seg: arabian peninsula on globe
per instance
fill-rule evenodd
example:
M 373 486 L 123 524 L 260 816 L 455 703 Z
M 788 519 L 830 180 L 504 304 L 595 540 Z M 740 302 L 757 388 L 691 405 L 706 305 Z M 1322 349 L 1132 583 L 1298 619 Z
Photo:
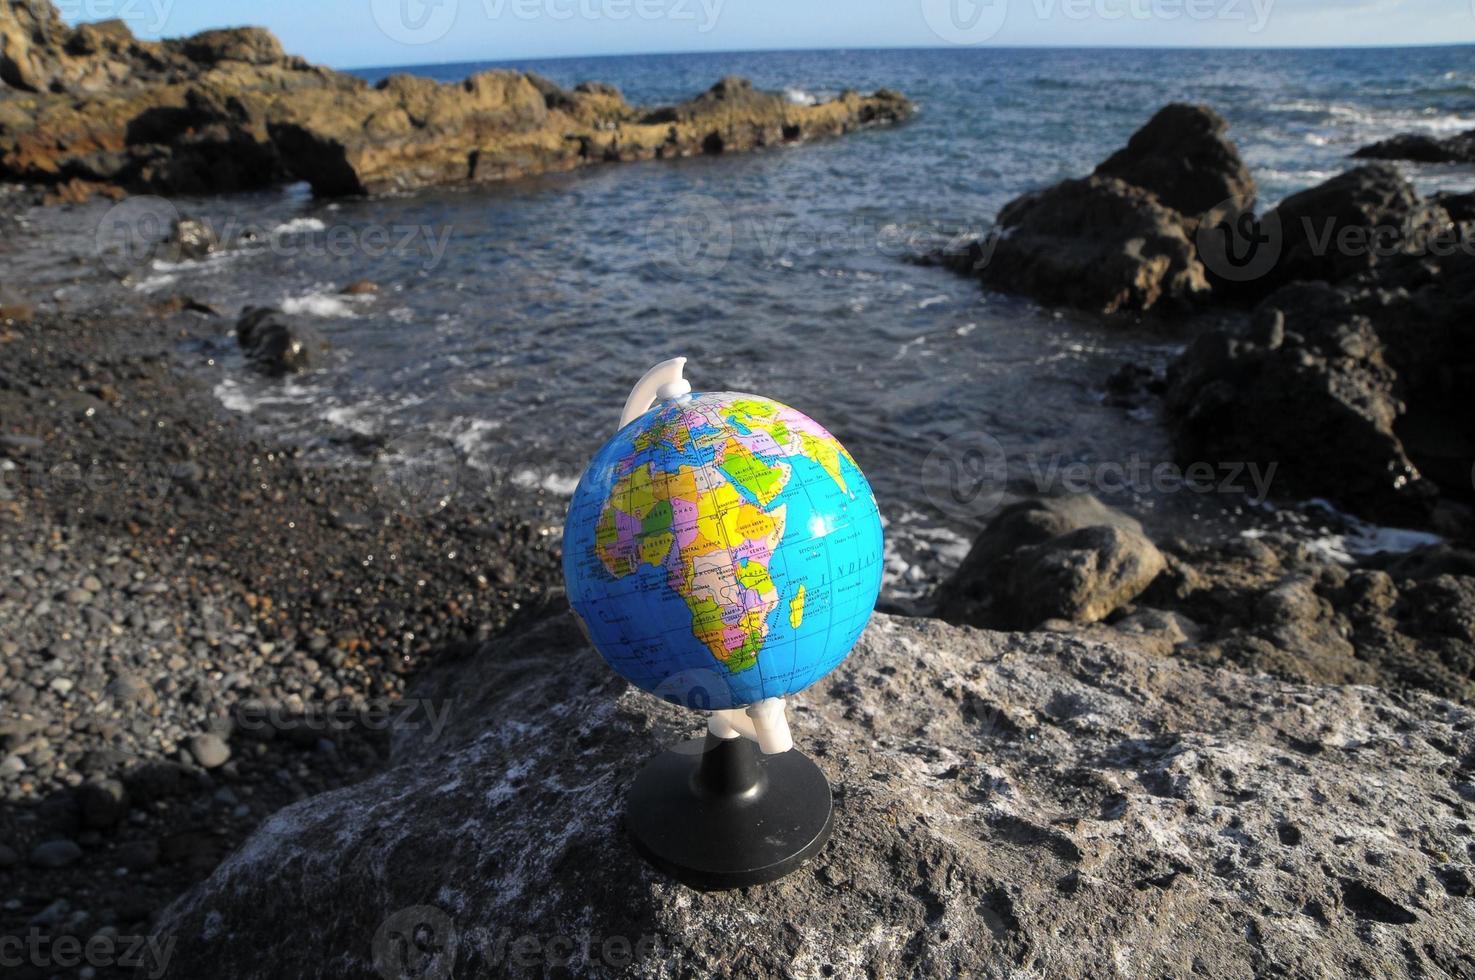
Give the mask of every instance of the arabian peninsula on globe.
M 564 566 L 570 601 L 594 644 L 618 673 L 647 691 L 694 709 L 730 709 L 799 692 L 842 662 L 867 624 L 878 595 L 883 567 L 882 525 L 873 492 L 851 455 L 821 425 L 786 405 L 751 395 L 722 392 L 691 394 L 660 404 L 621 429 L 595 456 L 576 490 L 565 527 Z

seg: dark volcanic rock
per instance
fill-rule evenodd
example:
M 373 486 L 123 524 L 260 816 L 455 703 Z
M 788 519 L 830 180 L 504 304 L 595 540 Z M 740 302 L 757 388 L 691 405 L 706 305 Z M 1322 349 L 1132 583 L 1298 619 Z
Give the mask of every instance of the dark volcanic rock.
M 317 975 L 328 961 L 338 977 L 515 975 L 996 976 L 1015 970 L 1062 978 L 1108 976 L 1124 964 L 1142 976 L 1356 973 L 1371 961 L 1390 977 L 1462 973 L 1472 937 L 1468 898 L 1437 884 L 1433 868 L 1466 862 L 1468 776 L 1453 763 L 1473 750 L 1470 710 L 1422 694 L 1397 698 L 1370 688 L 1302 687 L 1051 634 L 1009 636 L 879 615 L 846 665 L 798 702 L 796 744 L 815 755 L 836 789 L 835 835 L 820 856 L 780 883 L 733 892 L 698 893 L 661 879 L 633 853 L 619 826 L 624 794 L 638 767 L 662 745 L 697 728 L 698 719 L 618 682 L 584 643 L 572 619 L 562 616 L 421 679 L 420 695 L 455 697 L 442 735 L 402 733 L 388 773 L 282 811 L 204 884 L 162 913 L 159 938 L 176 940 L 170 975 Z
M 1010 202 L 998 215 L 999 233 L 948 262 L 956 268 L 977 274 L 985 283 L 1005 291 L 1024 293 L 1050 304 L 1075 306 L 1104 313 L 1142 311 L 1161 306 L 1186 306 L 1206 296 L 1210 288 L 1182 215 L 1159 202 L 1154 195 L 1117 179 L 1094 176 L 1065 182 Z
M 1354 313 L 1345 294 L 1323 284 L 1297 284 L 1282 289 L 1259 306 L 1246 336 L 1220 330 L 1200 336 L 1170 368 L 1166 402 L 1178 457 L 1184 461 L 1255 462 L 1265 471 L 1273 466 L 1272 494 L 1278 497 L 1324 496 L 1363 516 L 1394 522 L 1425 521 L 1433 491 L 1408 457 L 1394 428 L 1404 408 L 1395 391 L 1395 375 L 1384 356 L 1384 347 L 1366 317 Z
M 1268 246 L 1279 250 L 1273 270 L 1260 281 L 1262 290 L 1295 280 L 1339 281 L 1369 269 L 1394 255 L 1425 253 L 1437 234 L 1452 234 L 1448 215 L 1439 205 L 1424 200 L 1392 164 L 1372 164 L 1354 168 L 1317 186 L 1288 197 L 1262 220 L 1262 230 L 1273 239 Z
M 1096 175 L 1117 178 L 1156 195 L 1163 204 L 1191 218 L 1215 217 L 1252 210 L 1257 192 L 1255 182 L 1234 144 L 1224 137 L 1229 124 L 1208 106 L 1174 103 L 1161 108 L 1144 127 L 1132 135 L 1127 145 L 1096 167 Z
M 272 377 L 303 371 L 311 364 L 313 349 L 322 347 L 321 342 L 301 329 L 286 322 L 281 311 L 274 308 L 247 307 L 235 327 L 237 340 L 253 369 Z
M 1475 162 L 1475 130 L 1470 130 L 1447 138 L 1439 138 L 1423 134 L 1403 134 L 1360 148 L 1351 155 L 1356 158 L 1368 159 L 1399 160 L 1428 163 L 1466 163 Z
M 1133 519 L 1100 503 L 1089 494 L 1021 501 L 1002 510 L 980 534 L 960 568 L 937 590 L 935 615 L 948 621 L 976 626 L 1027 629 L 1053 618 L 1085 623 L 1103 619 L 1139 595 L 1165 566 L 1161 555 Z
M 1194 238 L 1201 221 L 1225 221 L 1250 212 L 1256 194 L 1254 181 L 1233 144 L 1223 137 L 1228 124 L 1208 107 L 1172 103 L 1158 112 L 1124 147 L 1098 166 L 1090 178 L 1069 180 L 1011 201 L 998 215 L 996 234 L 961 253 L 942 257 L 945 264 L 978 276 L 993 288 L 1033 296 L 1046 303 L 1076 306 L 1106 314 L 1192 305 L 1206 298 L 1212 285 L 1197 256 Z

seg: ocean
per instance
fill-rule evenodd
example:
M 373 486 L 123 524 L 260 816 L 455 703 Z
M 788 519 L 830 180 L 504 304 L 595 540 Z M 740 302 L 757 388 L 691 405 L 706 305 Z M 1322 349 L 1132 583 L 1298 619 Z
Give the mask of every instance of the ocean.
M 616 84 L 633 104 L 679 101 L 734 73 L 803 102 L 845 89 L 898 88 L 921 106 L 910 125 L 749 154 L 605 166 L 500 185 L 374 200 L 318 202 L 303 188 L 173 203 L 225 231 L 251 229 L 271 247 L 226 252 L 199 262 L 155 263 L 129 281 L 136 293 L 189 294 L 227 310 L 219 344 L 201 352 L 224 407 L 325 459 L 351 458 L 365 436 L 388 441 L 394 451 L 458 459 L 479 476 L 458 492 L 494 492 L 509 484 L 564 497 L 616 423 L 628 388 L 654 362 L 684 354 L 696 390 L 743 390 L 781 400 L 816 418 L 846 444 L 871 480 L 888 526 L 888 593 L 898 600 L 921 595 L 961 558 L 970 539 L 1007 496 L 1088 486 L 1160 531 L 1237 534 L 1292 527 L 1340 551 L 1388 543 L 1389 536 L 1302 501 L 1262 496 L 1242 473 L 1184 490 L 1149 476 L 1171 457 L 1165 426 L 1152 402 L 1123 408 L 1105 397 L 1105 380 L 1124 362 L 1162 368 L 1202 323 L 1128 327 L 982 290 L 977 283 L 910 259 L 960 230 L 984 230 L 1001 205 L 1024 191 L 1088 172 L 1169 100 L 1204 101 L 1222 113 L 1258 182 L 1262 207 L 1347 169 L 1356 147 L 1406 130 L 1445 134 L 1475 127 L 1475 46 L 1393 50 L 877 50 L 668 55 L 386 68 L 356 72 L 372 80 L 400 70 L 448 81 L 491 66 L 534 70 L 568 87 L 587 78 Z M 310 322 L 333 346 L 314 372 L 283 382 L 245 372 L 228 333 L 245 304 L 273 304 Z M 61 300 L 94 287 L 60 272 L 56 251 L 85 253 L 106 203 L 29 217 L 46 231 L 47 251 L 16 257 L 22 279 L 54 285 Z M 1471 167 L 1404 165 L 1421 190 L 1471 189 Z M 946 492 L 968 474 L 993 476 L 1001 493 Z M 341 297 L 342 285 L 365 278 L 383 287 L 378 297 Z M 999 453 L 1008 474 L 979 465 Z

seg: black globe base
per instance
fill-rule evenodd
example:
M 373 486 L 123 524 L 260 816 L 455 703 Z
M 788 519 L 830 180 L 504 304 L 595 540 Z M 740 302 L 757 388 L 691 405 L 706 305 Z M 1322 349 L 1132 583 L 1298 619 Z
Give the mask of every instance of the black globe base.
M 709 733 L 705 739 L 692 739 L 652 759 L 637 776 L 628 796 L 626 824 L 638 852 L 657 868 L 682 883 L 705 891 L 751 886 L 775 880 L 791 872 L 821 849 L 832 832 L 832 800 L 829 786 L 818 765 L 797 750 L 766 756 L 746 737 L 721 739 Z

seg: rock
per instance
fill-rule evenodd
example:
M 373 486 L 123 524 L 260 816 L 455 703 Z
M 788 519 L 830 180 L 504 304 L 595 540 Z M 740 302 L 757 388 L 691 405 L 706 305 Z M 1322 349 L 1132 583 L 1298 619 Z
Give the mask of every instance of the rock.
M 1100 621 L 1141 594 L 1165 565 L 1159 550 L 1140 532 L 1108 525 L 1081 529 L 1041 544 L 1022 549 L 1013 558 L 998 610 L 1005 619 L 1017 624 L 1034 624 L 1049 618 L 1085 623 Z
M 208 30 L 185 39 L 181 44 L 185 56 L 204 65 L 213 66 L 221 62 L 233 61 L 256 65 L 268 65 L 283 61 L 286 56 L 278 40 L 267 29 L 254 27 Z
M 0 845 L 0 870 L 10 869 L 19 864 L 20 858 L 16 851 L 12 848 L 6 845 Z
M 145 678 L 136 674 L 122 674 L 107 685 L 104 694 L 120 707 L 135 706 L 147 708 L 157 703 L 157 698 L 153 688 Z
M 1229 124 L 1208 106 L 1174 103 L 1161 108 L 1121 149 L 1095 168 L 1096 175 L 1116 178 L 1156 195 L 1161 203 L 1196 221 L 1205 219 L 1212 220 L 1252 210 L 1257 192 L 1255 181 L 1234 144 L 1223 137 Z
M 1010 970 L 1064 978 L 1100 976 L 1104 956 L 1142 976 L 1356 973 L 1372 962 L 1394 977 L 1461 972 L 1469 904 L 1435 869 L 1468 862 L 1454 758 L 1471 750 L 1471 709 L 1424 695 L 1392 696 L 1374 689 L 1292 685 L 1052 634 L 1004 635 L 878 615 L 850 659 L 792 712 L 797 744 L 816 758 L 836 789 L 835 834 L 823 852 L 781 883 L 733 892 L 697 892 L 668 882 L 634 854 L 619 825 L 624 795 L 636 771 L 661 745 L 697 730 L 700 720 L 617 681 L 564 615 L 499 642 L 497 649 L 422 674 L 413 696 L 455 698 L 442 733 L 397 732 L 389 771 L 278 813 L 202 884 L 161 913 L 157 938 L 176 941 L 171 969 L 181 975 L 314 973 L 328 959 L 339 976 L 372 978 L 413 966 L 419 976 L 509 972 L 510 937 L 536 937 L 517 948 L 528 972 L 760 975 L 994 976 Z
M 220 244 L 217 235 L 209 225 L 197 219 L 186 217 L 181 217 L 174 220 L 168 240 L 168 244 L 180 258 L 191 260 L 203 259 L 216 250 Z
M 213 769 L 223 765 L 230 759 L 231 753 L 229 746 L 220 736 L 212 733 L 206 733 L 193 736 L 188 740 L 188 748 L 191 755 L 202 768 Z
M 358 280 L 344 286 L 339 292 L 344 295 L 374 295 L 381 291 L 378 284 L 369 280 Z
M 1163 568 L 1163 557 L 1143 533 L 1139 523 L 1087 494 L 1026 500 L 1003 508 L 978 537 L 959 568 L 934 595 L 935 615 L 950 622 L 978 626 L 1027 629 L 1051 618 L 1083 623 L 1101 620 L 1140 594 Z
M 302 90 L 268 131 L 288 170 L 325 195 L 379 193 L 435 184 L 495 181 L 598 162 L 662 158 L 749 149 L 807 138 L 839 135 L 859 127 L 904 121 L 914 110 L 908 101 L 892 92 L 863 98 L 851 92 L 817 106 L 797 106 L 775 93 L 758 93 L 744 80 L 725 79 L 699 98 L 648 113 L 630 107 L 614 87 L 584 84 L 551 99 L 545 81 L 511 71 L 494 69 L 450 85 L 408 75 L 394 75 L 349 100 L 327 89 Z
M 1441 545 L 1406 555 L 1375 555 L 1350 568 L 1328 563 L 1324 554 L 1293 538 L 1269 535 L 1260 539 L 1190 544 L 1178 541 L 1167 547 L 1169 568 L 1140 600 L 1193 621 L 1198 629 L 1173 647 L 1173 655 L 1209 665 L 1230 665 L 1291 680 L 1330 683 L 1375 684 L 1391 688 L 1417 688 L 1455 699 L 1469 699 L 1475 690 L 1475 557 Z M 1114 624 L 1124 630 L 1132 616 Z
M 998 232 L 966 251 L 944 259 L 951 267 L 978 275 L 986 285 L 1031 296 L 1048 304 L 1074 306 L 1105 314 L 1139 312 L 1162 306 L 1187 307 L 1206 297 L 1210 288 L 1183 216 L 1162 204 L 1154 195 L 1118 179 L 1094 176 L 1085 179 L 1069 180 L 1010 202 L 998 215 Z
M 1363 159 L 1402 160 L 1426 163 L 1475 163 L 1475 130 L 1470 130 L 1443 139 L 1423 134 L 1403 134 L 1359 148 L 1351 156 Z
M 114 826 L 126 815 L 128 806 L 126 789 L 121 781 L 114 779 L 106 779 L 86 782 L 77 790 L 82 826 L 96 830 L 105 830 Z
M 1278 257 L 1272 269 L 1258 282 L 1263 293 L 1294 280 L 1338 282 L 1372 267 L 1398 253 L 1424 253 L 1434 235 L 1453 234 L 1447 214 L 1439 205 L 1424 201 L 1410 183 L 1390 164 L 1370 164 L 1345 172 L 1317 186 L 1285 198 L 1262 222 L 1262 231 L 1272 239 L 1269 247 L 1278 249 Z
M 962 252 L 941 257 L 944 264 L 981 277 L 987 286 L 1032 296 L 1048 304 L 1075 306 L 1101 313 L 1137 313 L 1159 307 L 1191 307 L 1208 296 L 1212 287 L 1208 272 L 1198 258 L 1194 239 L 1201 221 L 1219 222 L 1251 211 L 1256 193 L 1255 183 L 1234 145 L 1223 137 L 1228 124 L 1208 107 L 1176 103 L 1164 107 L 1088 178 L 1069 180 L 1013 200 L 999 213 L 995 233 Z
M 865 98 L 849 91 L 828 102 L 806 107 L 727 79 L 703 96 L 670 109 L 680 120 L 654 123 L 610 86 L 589 83 L 566 93 L 542 77 L 492 70 L 449 84 L 399 74 L 374 85 L 285 54 L 275 36 L 258 27 L 210 30 L 185 39 L 138 40 L 116 25 L 67 28 L 48 0 L 0 5 L 0 80 L 35 95 L 0 101 L 0 180 L 44 184 L 48 200 L 81 202 L 96 193 L 196 194 L 263 188 L 290 179 L 307 180 L 319 195 L 354 194 L 499 180 L 602 162 L 751 149 L 905 120 L 914 109 L 906 99 L 885 89 Z
M 1324 497 L 1363 517 L 1405 525 L 1426 521 L 1433 492 L 1407 454 L 1394 427 L 1404 409 L 1382 346 L 1368 319 L 1352 312 L 1347 296 L 1324 284 L 1292 284 L 1263 301 L 1245 335 L 1223 330 L 1203 334 L 1169 367 L 1166 405 L 1178 458 L 1186 464 L 1198 461 L 1253 463 L 1269 476 L 1272 495 L 1282 499 Z
M 34 867 L 53 870 L 69 867 L 81 859 L 83 850 L 72 840 L 50 840 L 42 843 L 33 848 L 29 857 L 29 862 Z
M 275 377 L 308 369 L 312 361 L 311 350 L 323 345 L 301 328 L 287 323 L 281 311 L 273 308 L 247 307 L 238 321 L 236 329 L 237 340 L 251 367 L 261 373 Z

